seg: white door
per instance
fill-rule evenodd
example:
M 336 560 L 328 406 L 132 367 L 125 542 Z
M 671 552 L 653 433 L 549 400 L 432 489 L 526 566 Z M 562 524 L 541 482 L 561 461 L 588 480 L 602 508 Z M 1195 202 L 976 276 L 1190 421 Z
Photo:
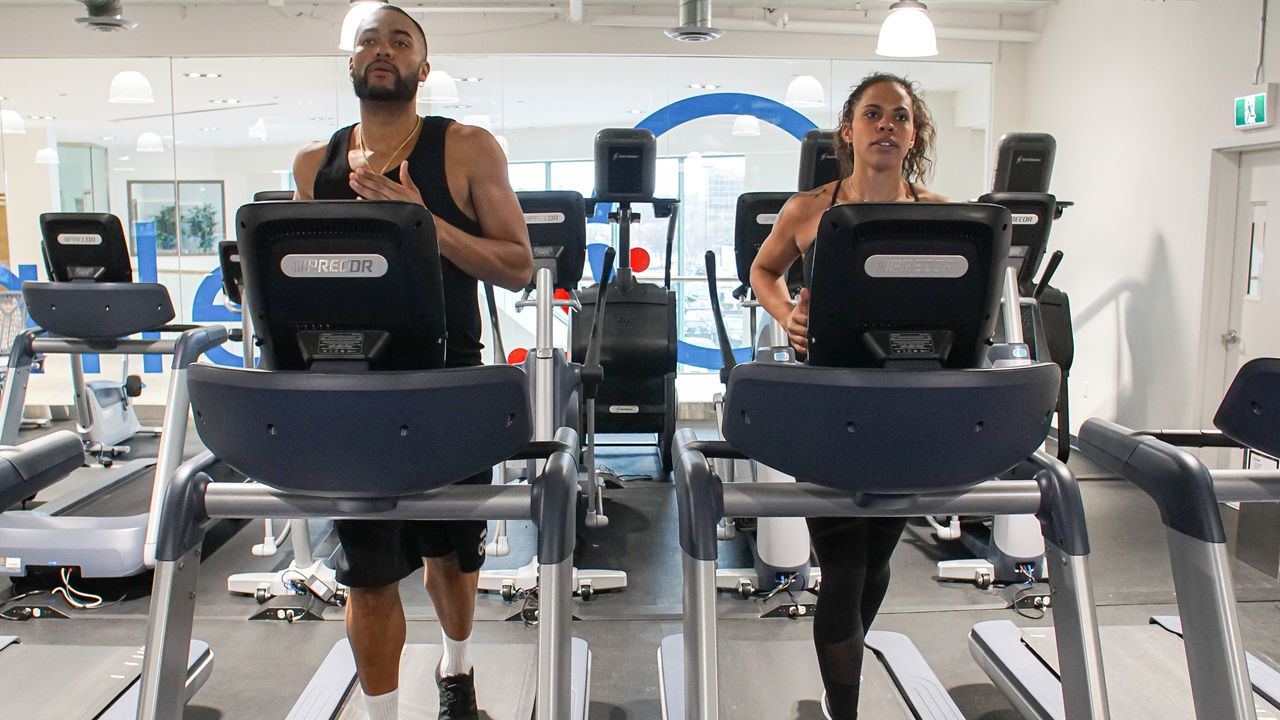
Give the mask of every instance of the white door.
M 1238 196 L 1230 310 L 1228 330 L 1221 338 L 1227 355 L 1222 388 L 1223 394 L 1241 365 L 1257 357 L 1280 357 L 1280 149 L 1246 153 L 1241 156 L 1240 186 Z

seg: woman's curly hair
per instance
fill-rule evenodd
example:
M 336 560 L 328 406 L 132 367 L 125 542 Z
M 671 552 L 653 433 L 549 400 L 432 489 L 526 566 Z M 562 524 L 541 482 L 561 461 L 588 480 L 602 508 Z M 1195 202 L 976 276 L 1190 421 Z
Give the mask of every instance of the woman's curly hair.
M 907 152 L 903 165 L 903 178 L 909 182 L 923 183 L 932 168 L 936 130 L 928 109 L 921 97 L 919 85 L 895 74 L 878 72 L 864 77 L 852 91 L 841 110 L 839 124 L 841 128 L 852 123 L 854 111 L 867 89 L 877 84 L 886 82 L 895 83 L 902 87 L 911 99 L 915 138 L 914 144 Z M 835 137 L 835 149 L 840 162 L 842 178 L 852 174 L 854 158 L 852 147 L 845 141 L 838 128 Z

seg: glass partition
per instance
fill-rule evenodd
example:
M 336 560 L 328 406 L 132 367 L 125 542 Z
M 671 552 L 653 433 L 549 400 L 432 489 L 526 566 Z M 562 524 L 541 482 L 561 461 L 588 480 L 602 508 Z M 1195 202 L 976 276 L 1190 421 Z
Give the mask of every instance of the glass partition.
M 670 265 L 679 306 L 682 374 L 706 373 L 718 366 L 703 255 L 716 252 L 721 300 L 735 347 L 747 346 L 746 318 L 731 294 L 738 284 L 732 247 L 736 199 L 744 191 L 792 191 L 797 183 L 799 139 L 808 128 L 832 128 L 849 89 L 870 71 L 896 71 L 920 83 L 937 127 L 937 155 L 930 187 L 954 199 L 976 198 L 989 184 L 991 69 L 987 64 L 890 61 L 843 61 L 692 57 L 480 56 L 433 55 L 432 68 L 454 77 L 457 97 L 419 103 L 419 113 L 444 115 L 491 130 L 507 150 L 512 185 L 518 190 L 570 189 L 593 194 L 593 136 L 604 127 L 646 127 L 658 135 L 657 193 L 682 200 Z M 0 60 L 0 110 L 6 111 L 0 153 L 5 182 L 0 188 L 0 249 L 12 277 L 42 273 L 37 215 L 54 210 L 112 212 L 125 223 L 138 277 L 168 286 L 181 322 L 238 322 L 217 292 L 216 244 L 233 236 L 235 212 L 259 190 L 293 189 L 293 156 L 307 142 L 324 141 L 359 118 L 345 57 L 71 59 L 67 60 Z M 639 205 L 642 220 L 633 231 L 633 246 L 649 256 L 642 278 L 662 282 L 667 224 Z M 499 292 L 508 348 L 526 344 L 533 332 L 532 313 L 515 313 L 513 296 Z M 589 225 L 588 243 L 611 244 L 616 236 L 600 209 Z M 141 74 L 149 87 L 152 102 L 110 102 L 137 98 L 138 88 L 117 80 L 125 71 Z M 821 88 L 821 97 L 788 97 L 788 88 L 800 76 L 810 76 Z

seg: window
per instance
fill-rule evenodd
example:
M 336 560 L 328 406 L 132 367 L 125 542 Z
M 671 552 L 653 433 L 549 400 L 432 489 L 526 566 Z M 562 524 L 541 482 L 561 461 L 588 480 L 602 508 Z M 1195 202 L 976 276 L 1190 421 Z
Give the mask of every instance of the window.
M 223 182 L 219 181 L 180 181 L 176 183 L 160 181 L 129 181 L 128 186 L 129 217 L 131 246 L 135 253 L 139 242 L 153 241 L 159 254 L 208 255 L 216 253 L 218 243 L 225 238 Z

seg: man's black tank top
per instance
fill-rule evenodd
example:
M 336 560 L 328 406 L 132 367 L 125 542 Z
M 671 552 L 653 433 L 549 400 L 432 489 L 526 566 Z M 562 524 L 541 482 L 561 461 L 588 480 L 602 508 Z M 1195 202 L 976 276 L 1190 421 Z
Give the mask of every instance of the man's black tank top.
M 471 235 L 482 236 L 480 224 L 462 211 L 453 200 L 448 185 L 445 166 L 445 141 L 448 128 L 454 121 L 448 117 L 423 117 L 419 138 L 408 157 L 410 176 L 421 192 L 424 203 L 432 215 Z M 481 323 L 477 295 L 478 281 L 442 256 L 441 261 L 446 319 L 447 341 L 446 363 L 447 367 L 461 367 L 481 364 Z M 358 198 L 349 183 L 350 166 L 348 160 L 349 146 L 353 125 L 338 130 L 330 140 L 324 162 L 315 179 L 313 195 L 316 199 L 351 200 Z M 387 177 L 399 183 L 399 165 L 386 173 Z

